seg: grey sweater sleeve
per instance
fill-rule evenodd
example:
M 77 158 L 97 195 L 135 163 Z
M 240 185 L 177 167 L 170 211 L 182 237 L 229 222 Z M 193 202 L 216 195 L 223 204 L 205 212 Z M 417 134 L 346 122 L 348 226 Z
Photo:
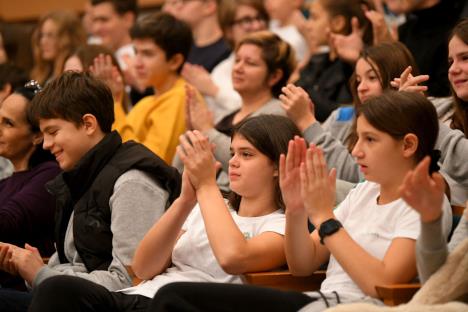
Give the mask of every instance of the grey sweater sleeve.
M 350 182 L 356 183 L 360 181 L 362 177 L 359 168 L 354 159 L 345 146 L 338 139 L 333 137 L 331 133 L 324 131 L 319 123 L 315 122 L 304 131 L 304 137 L 308 142 L 313 143 L 323 149 L 327 164 L 331 168 L 336 168 L 337 172 L 337 178 Z
M 449 176 L 462 185 L 468 187 L 468 144 L 468 140 L 461 131 L 452 129 L 445 124 L 439 122 L 439 135 L 435 147 L 441 151 L 441 157 L 440 161 L 442 164 L 443 171 L 450 175 Z
M 33 288 L 48 278 L 55 275 L 72 275 L 86 279 L 101 285 L 112 291 L 132 286 L 132 281 L 127 271 L 126 267 L 130 266 L 135 251 L 140 241 L 153 224 L 164 213 L 168 196 L 168 192 L 163 189 L 144 172 L 137 170 L 130 170 L 121 176 L 115 183 L 114 192 L 110 199 L 111 213 L 111 229 L 113 236 L 112 242 L 113 248 L 112 253 L 113 259 L 107 271 L 99 270 L 88 272 L 75 250 L 69 251 L 67 257 L 71 263 L 58 264 L 56 257 L 52 257 L 51 262 L 39 271 L 33 282 Z M 67 239 L 73 239 L 71 232 L 67 230 Z
M 421 232 L 416 244 L 417 262 L 418 273 L 422 283 L 425 283 L 430 277 L 434 273 L 444 264 L 449 252 L 456 248 L 459 243 L 468 237 L 468 222 L 465 215 L 461 218 L 460 222 L 454 232 L 448 247 L 443 233 L 442 218 L 430 223 L 421 223 Z

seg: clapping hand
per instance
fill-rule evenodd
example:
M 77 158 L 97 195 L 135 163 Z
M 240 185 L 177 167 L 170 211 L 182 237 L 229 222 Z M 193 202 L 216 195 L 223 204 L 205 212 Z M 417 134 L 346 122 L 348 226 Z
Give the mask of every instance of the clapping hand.
M 444 178 L 438 173 L 433 173 L 431 177 L 429 174 L 430 157 L 425 157 L 417 166 L 415 169 L 407 173 L 402 184 L 399 188 L 400 195 L 411 207 L 419 213 L 423 222 L 431 222 L 436 220 L 442 215 L 442 208 L 445 186 Z
M 336 175 L 336 171 L 334 168 L 329 172 L 321 149 L 313 145 L 311 145 L 307 151 L 305 163 L 301 164 L 300 172 L 301 188 L 301 196 L 311 223 L 317 228 L 319 228 L 320 224 L 329 219 L 334 217 L 333 208 L 335 204 Z

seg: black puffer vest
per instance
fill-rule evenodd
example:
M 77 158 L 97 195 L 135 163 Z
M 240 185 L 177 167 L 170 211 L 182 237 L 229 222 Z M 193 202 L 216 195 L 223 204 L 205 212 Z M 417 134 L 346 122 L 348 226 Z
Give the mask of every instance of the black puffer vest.
M 137 169 L 143 171 L 153 177 L 169 194 L 169 198 L 166 208 L 180 195 L 181 178 L 177 170 L 169 166 L 162 160 L 143 145 L 132 142 L 122 143 L 121 139 L 117 132 L 112 132 L 104 137 L 101 141 L 86 154 L 71 171 L 65 172 L 46 185 L 48 189 L 57 199 L 55 236 L 57 250 L 61 264 L 69 261 L 65 258 L 64 247 L 65 235 L 71 214 L 74 213 L 73 226 L 74 244 L 88 271 L 101 270 L 107 270 L 112 260 L 111 212 L 109 202 L 116 181 L 122 174 L 131 169 Z

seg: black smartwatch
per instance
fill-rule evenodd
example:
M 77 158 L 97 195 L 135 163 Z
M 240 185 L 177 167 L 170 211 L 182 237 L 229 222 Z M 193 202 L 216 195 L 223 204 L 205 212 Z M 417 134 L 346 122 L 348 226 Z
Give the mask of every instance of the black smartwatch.
M 320 238 L 320 242 L 323 246 L 324 244 L 324 238 L 333 234 L 339 230 L 342 226 L 342 224 L 337 220 L 332 218 L 325 221 L 320 225 L 318 232 Z

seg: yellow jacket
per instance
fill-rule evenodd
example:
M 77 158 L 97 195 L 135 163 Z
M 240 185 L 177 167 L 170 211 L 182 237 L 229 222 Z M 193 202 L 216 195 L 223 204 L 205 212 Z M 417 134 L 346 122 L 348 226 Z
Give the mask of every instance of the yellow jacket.
M 170 165 L 177 149 L 176 148 L 179 143 L 179 136 L 184 133 L 186 129 L 185 116 L 185 103 L 186 99 L 185 84 L 185 79 L 179 78 L 171 89 L 160 95 L 150 96 L 146 97 L 139 101 L 126 117 L 126 123 L 119 122 L 117 129 L 122 136 L 123 142 L 132 139 L 143 144 L 164 160 Z M 121 115 L 118 117 L 116 112 L 116 124 Z

